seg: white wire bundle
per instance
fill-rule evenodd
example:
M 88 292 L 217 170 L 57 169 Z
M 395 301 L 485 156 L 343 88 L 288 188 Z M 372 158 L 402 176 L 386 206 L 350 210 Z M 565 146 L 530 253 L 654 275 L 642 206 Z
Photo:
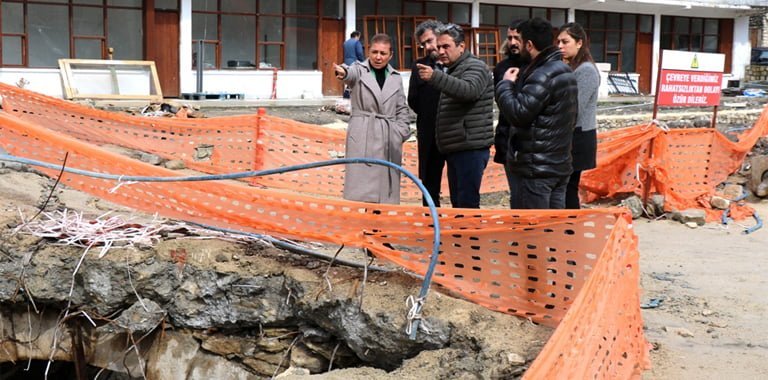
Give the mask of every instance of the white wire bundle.
M 103 257 L 112 247 L 133 247 L 137 245 L 145 245 L 150 246 L 161 239 L 160 232 L 167 228 L 164 220 L 155 215 L 151 221 L 144 220 L 140 223 L 135 222 L 135 217 L 108 216 L 113 212 L 110 211 L 94 219 L 84 218 L 83 213 L 64 209 L 51 212 L 42 212 L 37 219 L 29 222 L 25 222 L 22 214 L 22 223 L 14 232 L 23 232 L 40 237 L 57 239 L 59 244 L 82 247 L 86 248 L 86 252 L 95 246 L 100 246 L 99 258 Z

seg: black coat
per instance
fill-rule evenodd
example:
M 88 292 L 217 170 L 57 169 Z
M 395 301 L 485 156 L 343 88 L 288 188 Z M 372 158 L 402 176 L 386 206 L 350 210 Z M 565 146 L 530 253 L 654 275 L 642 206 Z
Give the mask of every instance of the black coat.
M 526 68 L 517 79 L 518 84 L 502 80 L 496 87 L 496 100 L 502 114 L 516 129 L 516 135 L 510 142 L 511 146 L 508 153 L 507 162 L 511 172 L 527 178 L 542 178 L 568 176 L 573 172 L 571 154 L 572 138 L 578 110 L 576 78 L 569 66 L 562 62 L 562 54 L 553 46 L 543 50 Z
M 495 154 L 493 158 L 493 162 L 504 164 L 507 156 L 509 140 L 514 134 L 514 129 L 501 113 L 498 118 L 498 122 L 495 131 L 494 141 L 495 149 Z M 505 59 L 499 62 L 494 69 L 493 74 L 494 86 L 496 86 L 502 79 L 506 71 L 510 68 L 524 68 L 519 55 L 508 55 Z
M 436 62 L 428 56 L 416 61 L 412 66 L 407 100 L 409 106 L 417 115 L 416 126 L 417 124 L 417 137 L 420 148 L 429 151 L 431 146 L 435 145 L 435 128 L 438 105 L 440 97 L 440 91 L 419 77 L 416 64 L 422 64 L 436 68 Z

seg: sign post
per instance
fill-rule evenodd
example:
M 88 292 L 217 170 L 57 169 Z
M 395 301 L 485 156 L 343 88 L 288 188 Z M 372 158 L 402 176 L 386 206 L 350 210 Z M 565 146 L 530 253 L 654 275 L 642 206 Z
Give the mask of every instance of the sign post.
M 657 119 L 658 106 L 714 106 L 714 111 L 711 126 L 716 128 L 717 111 L 720 100 L 721 86 L 725 60 L 724 54 L 694 52 L 670 50 L 662 50 L 660 59 L 653 110 L 653 121 Z M 650 194 L 651 174 L 646 170 L 646 178 L 641 180 L 638 175 L 638 179 L 643 185 L 642 203 L 646 203 Z M 648 159 L 653 160 L 654 138 L 649 141 Z
M 714 106 L 714 115 L 712 121 L 712 127 L 716 127 L 717 108 L 719 104 L 725 60 L 724 54 L 694 52 L 670 50 L 663 50 L 661 60 L 655 100 L 653 118 L 656 119 L 657 105 L 670 106 Z

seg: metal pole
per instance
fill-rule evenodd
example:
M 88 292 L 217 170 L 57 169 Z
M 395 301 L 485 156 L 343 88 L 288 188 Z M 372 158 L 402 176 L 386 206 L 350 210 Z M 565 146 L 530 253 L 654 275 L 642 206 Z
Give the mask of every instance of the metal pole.
M 652 116 L 652 120 L 656 120 L 657 116 L 658 106 L 658 100 L 660 84 L 661 73 L 663 65 L 662 66 L 663 58 L 663 50 L 660 51 L 659 65 L 657 71 L 657 75 L 656 88 L 654 98 L 653 112 Z
M 203 72 L 204 58 L 203 41 L 199 39 L 198 43 L 197 56 L 197 65 L 196 91 L 198 94 L 203 92 Z
M 658 100 L 660 85 L 660 81 L 663 64 L 663 50 L 661 50 L 660 55 L 659 64 L 657 72 L 657 78 L 652 120 L 657 121 L 658 104 Z M 639 177 L 639 171 L 638 174 L 638 180 L 643 183 L 642 201 L 644 205 L 647 204 L 650 193 L 650 188 L 652 184 L 651 170 L 646 169 L 646 178 L 643 182 Z M 653 159 L 653 153 L 655 137 L 649 141 L 648 152 L 648 163 Z

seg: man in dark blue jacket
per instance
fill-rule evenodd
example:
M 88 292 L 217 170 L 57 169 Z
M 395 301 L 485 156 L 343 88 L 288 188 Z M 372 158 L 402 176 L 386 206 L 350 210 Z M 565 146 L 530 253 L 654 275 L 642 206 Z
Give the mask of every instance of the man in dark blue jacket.
M 419 177 L 431 196 L 436 207 L 440 207 L 440 196 L 443 171 L 445 164 L 445 157 L 438 149 L 435 139 L 435 127 L 440 91 L 419 77 L 417 64 L 427 65 L 433 68 L 441 69 L 441 65 L 437 60 L 437 36 L 436 32 L 443 24 L 436 20 L 427 20 L 416 26 L 415 37 L 421 48 L 425 50 L 426 55 L 414 62 L 411 71 L 408 94 L 408 105 L 417 115 L 416 123 L 417 127 L 418 165 Z M 427 206 L 425 198 L 422 205 Z
M 578 111 L 576 78 L 569 66 L 562 61 L 562 55 L 553 43 L 552 26 L 548 21 L 538 18 L 523 22 L 519 27 L 522 41 L 521 56 L 524 61 L 530 61 L 522 72 L 516 68 L 510 68 L 496 87 L 496 100 L 502 114 L 515 128 L 515 137 L 510 139 L 507 163 L 510 174 L 511 206 L 515 209 L 561 209 L 565 207 L 565 191 L 572 168 L 571 151 L 572 137 Z
M 352 65 L 354 62 L 359 61 L 361 62 L 365 60 L 363 53 L 363 47 L 360 41 L 360 31 L 353 31 L 351 34 L 349 39 L 345 41 L 343 45 L 344 59 L 344 64 L 348 65 Z
M 350 38 L 344 42 L 343 47 L 344 65 L 350 66 L 357 61 L 362 62 L 365 60 L 362 43 L 360 41 L 360 37 L 361 33 L 358 31 L 354 31 L 350 34 Z M 343 99 L 350 99 L 350 94 L 349 89 L 345 86 L 343 94 Z

